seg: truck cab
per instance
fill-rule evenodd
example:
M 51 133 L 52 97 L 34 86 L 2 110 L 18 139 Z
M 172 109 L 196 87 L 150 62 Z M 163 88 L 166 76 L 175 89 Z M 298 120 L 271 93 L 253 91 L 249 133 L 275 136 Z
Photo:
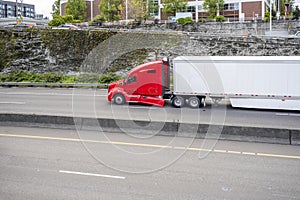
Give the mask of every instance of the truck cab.
M 164 107 L 164 101 L 163 97 L 167 89 L 168 91 L 170 86 L 169 65 L 169 61 L 166 59 L 162 59 L 164 60 L 153 61 L 138 66 L 132 69 L 128 74 L 126 79 L 111 83 L 108 88 L 108 101 L 113 102 L 120 105 L 129 102 L 141 103 L 146 104 Z

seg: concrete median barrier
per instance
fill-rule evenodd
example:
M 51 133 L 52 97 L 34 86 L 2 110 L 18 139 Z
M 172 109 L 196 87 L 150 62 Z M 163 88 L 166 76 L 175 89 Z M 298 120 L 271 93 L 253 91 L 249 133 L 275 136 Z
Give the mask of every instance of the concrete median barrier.
M 0 114 L 0 125 L 5 126 L 16 126 L 35 127 L 54 128 L 67 129 L 88 130 L 110 132 L 126 133 L 130 132 L 138 134 L 147 134 L 167 136 L 192 137 L 202 139 L 214 139 L 229 140 L 253 142 L 259 142 L 272 143 L 285 144 L 300 145 L 300 130 L 296 130 L 259 127 L 252 127 L 228 125 L 193 124 L 174 122 L 160 122 L 138 121 L 115 119 L 93 118 L 88 118 L 61 116 L 35 115 L 33 114 L 4 114 Z

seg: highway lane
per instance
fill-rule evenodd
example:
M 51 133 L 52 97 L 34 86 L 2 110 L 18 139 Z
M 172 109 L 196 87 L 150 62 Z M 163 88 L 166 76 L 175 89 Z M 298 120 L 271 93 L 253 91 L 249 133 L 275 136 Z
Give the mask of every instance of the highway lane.
M 299 181 L 300 177 L 300 150 L 299 146 L 222 141 L 218 141 L 210 153 L 201 148 L 204 140 L 191 140 L 187 138 L 153 137 L 146 139 L 142 139 L 123 134 L 100 133 L 89 131 L 79 135 L 76 131 L 52 129 L 5 127 L 0 127 L 0 193 L 1 199 L 95 199 L 300 199 Z
M 34 88 L 0 88 L 0 113 L 19 113 L 32 114 L 55 115 L 100 118 L 129 119 L 135 120 L 158 121 L 172 121 L 190 123 L 206 123 L 263 127 L 280 128 L 284 127 L 294 129 L 300 129 L 300 125 L 299 121 L 300 117 L 300 112 L 278 111 L 275 110 L 271 111 L 243 109 L 232 109 L 225 101 L 220 107 L 213 107 L 209 105 L 201 109 L 191 109 L 187 107 L 180 109 L 176 109 L 168 105 L 163 108 L 140 105 L 128 105 L 118 106 L 107 102 L 107 91 L 96 89 L 68 89 Z

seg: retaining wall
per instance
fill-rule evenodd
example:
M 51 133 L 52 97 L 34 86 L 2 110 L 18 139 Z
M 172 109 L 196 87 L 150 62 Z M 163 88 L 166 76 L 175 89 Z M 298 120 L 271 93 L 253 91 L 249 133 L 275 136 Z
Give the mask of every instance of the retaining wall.
M 67 129 L 88 130 L 108 132 L 127 133 L 145 134 L 165 136 L 169 136 L 190 137 L 202 139 L 215 139 L 241 141 L 254 142 L 275 143 L 279 144 L 300 145 L 300 130 L 273 128 L 238 126 L 204 124 L 189 124 L 173 122 L 151 122 L 151 124 L 146 121 L 134 121 L 134 123 L 140 128 L 132 128 L 133 121 L 125 120 L 113 119 L 68 117 L 64 116 L 31 115 L 19 114 L 0 114 L 0 125 L 5 126 L 20 126 L 33 127 L 54 128 Z M 162 127 L 160 131 L 156 132 L 154 127 Z

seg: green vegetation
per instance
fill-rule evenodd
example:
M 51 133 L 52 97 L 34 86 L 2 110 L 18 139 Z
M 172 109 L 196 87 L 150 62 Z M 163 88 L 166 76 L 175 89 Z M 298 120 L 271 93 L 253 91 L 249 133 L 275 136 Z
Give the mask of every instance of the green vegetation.
M 191 17 L 187 17 L 185 18 L 179 18 L 177 21 L 178 24 L 185 25 L 192 24 L 193 22 L 192 18 Z
M 220 15 L 215 18 L 216 20 L 216 22 L 224 22 L 226 19 L 224 16 Z
M 55 18 L 58 16 L 60 16 L 60 0 L 56 0 L 52 6 L 52 17 Z
M 104 84 L 113 82 L 119 80 L 120 80 L 124 77 L 119 76 L 114 73 L 110 72 L 111 73 L 101 75 L 99 79 L 99 83 L 100 83 Z
M 6 30 L 2 30 L 1 32 L 0 30 L 0 71 L 2 71 L 11 61 L 16 55 L 15 48 L 15 44 L 16 40 L 14 34 L 13 36 L 13 31 Z
M 100 4 L 99 3 L 99 8 L 102 14 L 102 16 L 105 20 L 106 21 L 112 22 L 113 21 L 117 21 L 121 19 L 120 14 L 122 10 L 122 1 L 120 0 L 102 0 Z
M 14 72 L 7 74 L 0 75 L 0 82 L 35 82 L 56 83 L 97 83 L 106 84 L 122 79 L 122 77 L 117 75 L 114 73 L 103 74 L 101 75 L 94 73 L 83 73 L 79 75 L 64 75 L 55 73 L 51 73 L 47 72 L 48 73 L 39 74 L 32 72 L 18 71 L 14 71 Z
M 185 10 L 187 5 L 188 0 L 164 0 L 162 4 L 163 4 L 163 7 L 162 12 L 168 14 L 172 14 L 170 15 L 175 16 L 176 12 L 181 12 Z
M 50 26 L 59 26 L 63 24 L 70 23 L 79 23 L 82 21 L 78 20 L 75 20 L 73 16 L 74 15 L 67 15 L 63 16 L 57 15 L 56 17 L 51 20 L 48 24 Z
M 198 22 L 203 23 L 207 22 L 206 21 L 206 19 L 202 18 L 201 17 L 198 21 Z
M 79 23 L 85 20 L 86 16 L 86 5 L 84 0 L 68 0 L 66 8 L 66 11 L 67 15 L 63 16 L 60 15 L 60 0 L 56 0 L 52 6 L 52 13 L 53 19 L 47 24 L 50 26 L 59 26 L 66 23 Z
M 264 21 L 269 21 L 270 19 L 270 12 L 268 10 L 265 14 L 264 19 Z
M 217 15 L 217 13 L 221 11 L 223 9 L 224 5 L 224 0 L 204 0 L 203 6 L 204 10 L 206 10 L 208 12 L 209 16 L 209 18 L 214 19 Z
M 86 4 L 85 0 L 68 0 L 66 6 L 66 14 L 68 15 L 72 15 L 75 20 L 84 21 L 86 17 Z
M 298 20 L 300 16 L 300 11 L 299 6 L 296 6 L 293 12 L 292 11 L 293 18 L 291 19 L 295 19 Z

